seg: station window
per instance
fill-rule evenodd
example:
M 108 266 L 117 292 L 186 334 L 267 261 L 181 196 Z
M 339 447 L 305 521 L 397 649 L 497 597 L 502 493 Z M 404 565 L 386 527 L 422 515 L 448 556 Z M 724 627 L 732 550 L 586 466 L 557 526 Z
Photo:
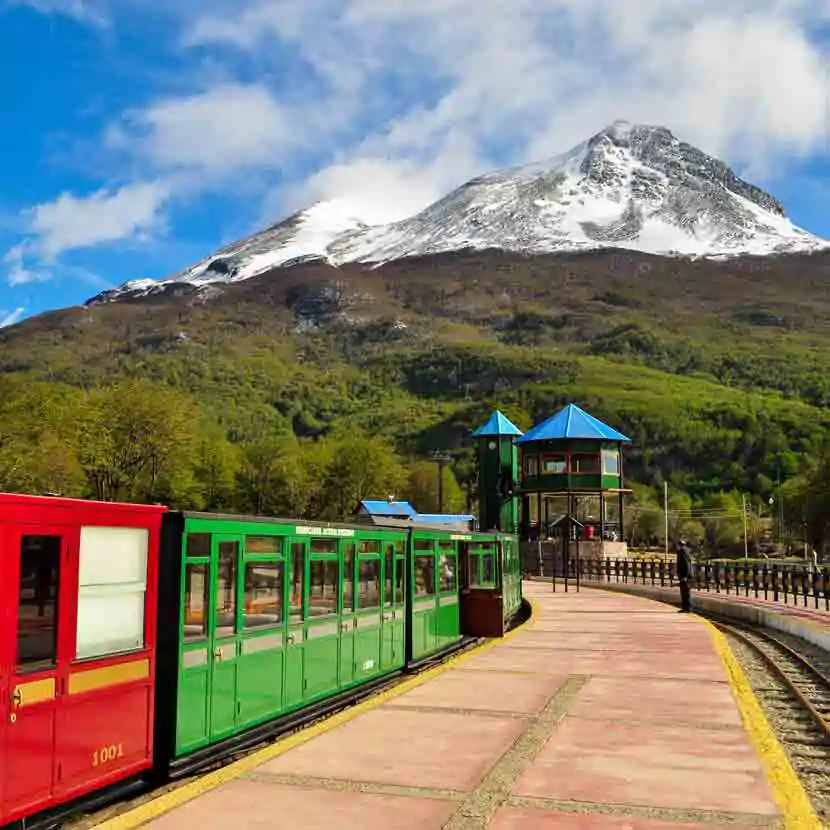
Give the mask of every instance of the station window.
M 395 553 L 395 548 L 393 544 L 388 544 L 385 549 L 385 561 L 384 596 L 383 603 L 384 607 L 391 607 L 393 603 L 394 569 Z
M 321 538 L 312 538 L 310 544 L 310 552 L 318 554 L 333 554 L 337 553 L 337 539 Z
M 289 622 L 300 622 L 304 621 L 303 596 L 303 588 L 305 557 L 305 544 L 301 542 L 296 542 L 291 544 L 291 580 L 289 612 Z
M 537 455 L 527 455 L 524 460 L 525 470 L 525 474 L 529 477 L 534 477 L 538 475 L 539 471 L 539 460 Z
M 443 592 L 451 592 L 457 590 L 457 563 L 455 554 L 441 554 L 438 558 L 438 570 L 440 582 L 440 590 Z
M 380 542 L 375 540 L 370 540 L 368 541 L 361 541 L 359 545 L 359 552 L 362 554 L 380 554 Z
M 216 594 L 216 628 L 215 633 L 217 638 L 229 637 L 235 634 L 237 630 L 236 610 L 237 606 L 237 564 L 239 552 L 239 543 L 235 541 L 224 541 L 219 543 Z
M 542 460 L 542 472 L 546 475 L 555 475 L 567 473 L 567 460 L 565 456 L 561 455 L 545 455 Z
M 600 460 L 598 454 L 575 454 L 571 456 L 571 469 L 573 473 L 580 474 L 593 474 L 595 475 L 600 473 Z
M 183 639 L 185 643 L 199 642 L 207 637 L 207 624 L 209 601 L 209 566 L 205 564 L 195 564 L 189 563 L 185 565 L 184 588 L 184 623 Z
M 609 449 L 604 449 L 602 453 L 603 473 L 609 475 L 619 475 L 620 471 L 619 457 L 619 453 L 617 450 Z
M 435 560 L 434 556 L 428 555 L 415 556 L 414 563 L 414 585 L 416 598 L 434 596 L 436 592 L 435 573 Z
M 358 609 L 363 610 L 379 608 L 380 604 L 380 559 L 375 558 L 371 559 L 359 559 L 358 586 Z
M 207 533 L 189 533 L 186 538 L 186 555 L 191 558 L 209 558 L 211 554 L 211 534 Z
M 343 612 L 352 612 L 355 610 L 354 601 L 354 590 L 355 568 L 356 546 L 354 543 L 350 543 L 345 546 L 344 559 L 343 601 Z
M 274 555 L 279 555 L 283 553 L 283 538 L 275 536 L 246 536 L 245 543 L 246 552 L 249 554 Z
M 19 604 L 17 638 L 17 666 L 23 669 L 33 669 L 54 664 L 56 659 L 57 629 L 57 612 L 61 546 L 62 540 L 60 536 L 22 536 L 20 559 Z
M 248 561 L 245 566 L 244 599 L 244 628 L 247 630 L 283 624 L 283 589 L 284 567 L 282 561 L 273 561 Z
M 316 617 L 325 616 L 338 613 L 339 576 L 339 564 L 337 560 L 329 559 L 311 559 L 310 566 L 309 599 L 309 617 Z
M 144 623 L 149 532 L 145 529 L 102 527 L 82 527 L 80 535 L 76 645 L 76 658 L 85 659 L 139 649 L 144 646 Z

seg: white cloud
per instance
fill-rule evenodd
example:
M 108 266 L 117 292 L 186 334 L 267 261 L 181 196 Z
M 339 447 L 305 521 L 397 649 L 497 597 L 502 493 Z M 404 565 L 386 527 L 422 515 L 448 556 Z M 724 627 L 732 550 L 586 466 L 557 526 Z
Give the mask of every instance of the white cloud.
M 48 280 L 59 257 L 64 253 L 122 240 L 144 240 L 160 226 L 162 209 L 170 195 L 169 186 L 161 182 L 149 182 L 128 185 L 113 191 L 102 189 L 86 197 L 80 198 L 65 192 L 52 202 L 38 205 L 24 212 L 27 234 L 25 238 L 6 252 L 2 260 L 7 269 L 7 281 L 11 286 Z M 74 268 L 73 273 L 80 272 L 86 282 L 88 272 Z
M 751 0 L 640 0 L 635 4 L 606 0 L 322 0 L 302 4 L 286 0 L 250 0 L 230 12 L 207 13 L 187 27 L 184 44 L 226 47 L 301 65 L 318 80 L 318 95 L 307 102 L 306 111 L 333 106 L 344 108 L 363 133 L 309 181 L 309 194 L 380 191 L 388 201 L 416 204 L 464 178 L 475 164 L 524 162 L 561 152 L 619 117 L 638 122 L 664 124 L 681 137 L 737 165 L 764 172 L 780 157 L 804 155 L 826 147 L 828 90 L 827 49 L 810 33 L 830 20 L 829 0 L 772 0 L 764 5 Z M 309 142 L 325 140 L 317 125 L 303 119 L 305 110 L 294 113 L 297 130 Z M 467 150 L 454 156 L 456 167 L 448 169 L 438 162 L 448 141 Z
M 636 0 L 362 0 L 183 0 L 164 6 L 164 14 L 180 14 L 176 58 L 191 66 L 176 95 L 159 98 L 114 120 L 103 142 L 149 181 L 159 177 L 168 184 L 137 184 L 79 199 L 68 194 L 34 209 L 16 274 L 24 280 L 67 250 L 141 236 L 155 227 L 170 193 L 195 199 L 209 188 L 236 195 L 272 189 L 265 206 L 268 222 L 317 198 L 346 198 L 367 222 L 396 219 L 419 209 L 473 175 L 498 165 L 522 163 L 562 152 L 618 118 L 667 126 L 684 139 L 752 174 L 783 175 L 788 163 L 828 148 L 828 49 L 816 33 L 830 22 L 829 0 Z M 28 0 L 33 6 L 87 13 L 89 0 Z M 108 5 L 117 24 L 116 9 L 161 9 L 147 0 L 119 0 Z
M 76 19 L 82 22 L 96 26 L 104 26 L 107 22 L 107 18 L 96 5 L 86 0 L 11 0 L 10 5 L 20 5 L 27 6 L 43 14 L 58 14 Z
M 163 169 L 194 169 L 214 173 L 252 166 L 274 166 L 279 158 L 300 139 L 296 124 L 284 107 L 279 104 L 264 86 L 223 84 L 198 95 L 162 101 L 144 110 L 128 114 L 126 127 L 121 125 L 112 128 L 108 135 L 109 146 L 136 149 L 152 164 Z
M 19 307 L 9 313 L 1 309 L 0 310 L 0 328 L 1 328 L 13 325 L 22 319 L 25 311 L 25 307 Z
M 47 262 L 52 262 L 62 253 L 126 238 L 144 238 L 157 226 L 160 219 L 159 212 L 170 194 L 166 186 L 159 182 L 130 184 L 114 191 L 102 189 L 83 199 L 64 192 L 53 202 L 38 205 L 28 211 L 30 232 L 36 237 L 26 245 L 27 250 L 35 252 Z

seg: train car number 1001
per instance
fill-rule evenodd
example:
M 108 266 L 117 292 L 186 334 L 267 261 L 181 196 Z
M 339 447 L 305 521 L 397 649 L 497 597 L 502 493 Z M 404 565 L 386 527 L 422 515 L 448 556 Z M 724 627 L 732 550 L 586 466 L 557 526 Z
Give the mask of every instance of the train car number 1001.
M 110 762 L 123 757 L 124 753 L 123 748 L 123 744 L 119 744 L 109 745 L 101 748 L 94 751 L 92 757 L 92 766 L 96 767 Z

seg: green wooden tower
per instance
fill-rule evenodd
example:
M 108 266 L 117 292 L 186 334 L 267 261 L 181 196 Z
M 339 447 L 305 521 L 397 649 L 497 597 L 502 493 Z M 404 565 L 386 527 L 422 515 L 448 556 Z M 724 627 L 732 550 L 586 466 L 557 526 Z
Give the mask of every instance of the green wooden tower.
M 630 491 L 624 486 L 622 446 L 631 440 L 573 404 L 569 404 L 550 418 L 536 426 L 516 441 L 521 456 L 522 538 L 550 538 L 558 535 L 603 540 L 620 540 L 624 539 L 623 508 L 624 495 Z
M 473 433 L 477 447 L 479 501 L 479 525 L 481 530 L 487 531 L 496 530 L 506 533 L 518 533 L 518 479 L 519 475 L 518 452 L 513 440 L 523 433 L 499 411 L 495 411 L 484 425 Z

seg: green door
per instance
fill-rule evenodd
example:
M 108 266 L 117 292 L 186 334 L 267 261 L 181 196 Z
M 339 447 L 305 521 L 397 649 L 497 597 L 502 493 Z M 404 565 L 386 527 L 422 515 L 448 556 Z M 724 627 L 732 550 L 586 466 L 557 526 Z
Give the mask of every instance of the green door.
M 342 605 L 340 623 L 339 687 L 346 687 L 353 683 L 355 678 L 355 631 L 357 623 L 355 612 L 355 581 L 356 545 L 353 541 L 342 545 L 343 555 Z
M 295 539 L 290 542 L 290 572 L 288 577 L 289 595 L 289 607 L 285 657 L 284 696 L 284 704 L 287 709 L 295 708 L 302 703 L 304 690 L 304 668 L 305 622 L 307 615 L 307 590 L 308 580 L 307 576 L 308 544 L 307 540 Z
M 234 732 L 237 720 L 237 663 L 239 652 L 239 575 L 241 568 L 242 537 L 217 535 L 213 538 L 212 564 L 213 580 L 209 657 L 210 663 L 209 679 L 210 725 L 209 732 L 211 740 L 216 740 Z
M 304 649 L 304 697 L 310 700 L 335 691 L 338 685 L 339 661 L 340 621 L 339 615 L 341 587 L 338 540 L 326 538 L 312 538 L 310 545 L 308 592 L 308 611 L 306 627 L 306 641 Z

